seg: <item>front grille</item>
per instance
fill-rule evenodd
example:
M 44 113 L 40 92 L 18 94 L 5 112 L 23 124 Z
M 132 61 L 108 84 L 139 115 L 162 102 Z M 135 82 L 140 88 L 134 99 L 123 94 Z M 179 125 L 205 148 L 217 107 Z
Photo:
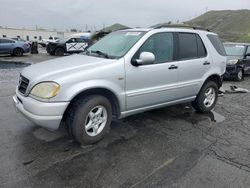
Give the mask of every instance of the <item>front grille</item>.
M 25 94 L 29 84 L 29 80 L 21 75 L 20 74 L 19 83 L 18 89 L 20 93 Z

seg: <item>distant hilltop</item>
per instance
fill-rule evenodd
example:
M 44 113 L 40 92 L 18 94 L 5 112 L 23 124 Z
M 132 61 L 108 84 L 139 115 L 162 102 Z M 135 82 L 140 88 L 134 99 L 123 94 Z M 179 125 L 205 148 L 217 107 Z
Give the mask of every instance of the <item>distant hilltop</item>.
M 221 38 L 225 41 L 249 42 L 250 42 L 250 10 L 222 10 L 220 11 L 210 11 L 189 21 L 185 22 L 185 24 L 193 25 L 196 26 L 200 26 L 211 30 L 219 34 Z

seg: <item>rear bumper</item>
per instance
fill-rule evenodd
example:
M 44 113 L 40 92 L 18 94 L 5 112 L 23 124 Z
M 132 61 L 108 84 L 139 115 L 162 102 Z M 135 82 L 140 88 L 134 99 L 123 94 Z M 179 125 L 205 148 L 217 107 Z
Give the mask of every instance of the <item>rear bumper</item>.
M 52 130 L 56 130 L 59 128 L 64 112 L 68 106 L 69 102 L 61 102 L 51 103 L 41 102 L 34 99 L 30 97 L 25 97 L 17 93 L 16 94 L 13 98 L 14 105 L 16 109 L 20 112 L 28 119 L 37 125 Z
M 29 53 L 30 52 L 30 48 L 26 48 L 28 49 L 24 49 L 24 53 Z

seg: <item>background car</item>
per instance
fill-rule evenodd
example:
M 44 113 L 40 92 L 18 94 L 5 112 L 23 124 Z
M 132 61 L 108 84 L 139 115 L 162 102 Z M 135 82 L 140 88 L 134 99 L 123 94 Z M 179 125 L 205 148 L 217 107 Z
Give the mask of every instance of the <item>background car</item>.
M 43 39 L 38 41 L 38 45 L 39 44 L 43 47 L 47 47 L 45 46 L 49 44 L 47 43 L 54 42 L 55 42 L 61 39 L 58 37 L 49 37 L 49 39 Z
M 244 43 L 224 43 L 224 45 L 228 58 L 227 63 L 226 72 L 223 77 L 226 78 L 233 78 L 237 81 L 239 81 L 243 80 L 245 74 L 250 74 L 250 44 Z
M 28 43 L 21 41 L 14 40 L 12 39 L 0 38 L 0 54 L 9 54 L 17 56 L 21 56 L 25 53 L 29 53 L 30 51 L 30 45 Z
M 87 47 L 90 45 L 91 41 L 90 39 L 80 38 L 70 38 L 68 39 L 62 39 L 55 42 L 49 42 L 46 48 L 48 54 L 49 53 L 51 55 L 61 56 L 65 54 L 63 53 L 78 53 L 84 51 L 86 47 Z

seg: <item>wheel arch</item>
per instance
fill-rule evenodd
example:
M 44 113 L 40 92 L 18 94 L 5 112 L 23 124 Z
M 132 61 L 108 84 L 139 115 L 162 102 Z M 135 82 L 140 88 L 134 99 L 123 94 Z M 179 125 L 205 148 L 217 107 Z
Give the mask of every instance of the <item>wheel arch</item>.
M 56 51 L 56 50 L 61 49 L 64 51 L 65 54 L 65 48 L 61 46 L 58 46 L 54 48 L 56 49 L 53 50 L 54 55 Z
M 22 51 L 23 53 L 24 51 L 24 49 L 18 46 L 16 47 L 14 47 L 12 51 L 12 53 L 16 52 L 14 51 L 18 49 Z
M 83 97 L 85 97 L 91 95 L 100 95 L 105 97 L 110 101 L 112 108 L 112 115 L 116 118 L 118 118 L 120 115 L 121 111 L 119 101 L 117 97 L 113 92 L 108 89 L 104 88 L 92 88 L 90 89 L 89 89 L 82 91 L 72 98 L 71 102 L 70 103 L 67 107 L 63 115 L 63 120 L 65 120 L 73 104 L 79 99 Z
M 222 85 L 222 77 L 217 74 L 212 74 L 214 75 L 210 75 L 203 84 L 203 85 L 209 81 L 214 81 L 217 85 L 219 89 Z

